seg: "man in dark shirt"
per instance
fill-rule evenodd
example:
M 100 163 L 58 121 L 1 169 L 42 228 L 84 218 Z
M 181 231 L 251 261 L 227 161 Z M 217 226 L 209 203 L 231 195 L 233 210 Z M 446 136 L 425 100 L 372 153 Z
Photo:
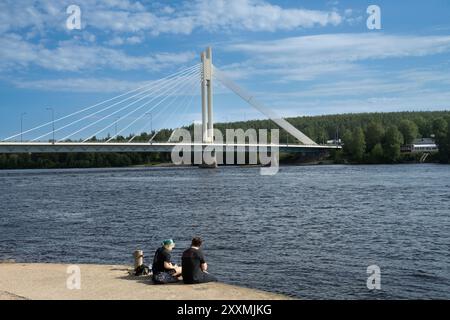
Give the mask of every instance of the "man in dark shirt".
M 183 252 L 182 259 L 182 272 L 183 280 L 185 284 L 190 284 L 212 282 L 218 281 L 215 277 L 211 275 L 206 271 L 208 267 L 203 253 L 200 248 L 202 244 L 202 240 L 198 237 L 193 237 L 191 247 Z
M 176 282 L 181 274 L 181 269 L 182 268 L 171 262 L 171 252 L 175 246 L 175 242 L 171 239 L 163 240 L 162 246 L 156 250 L 153 261 L 152 267 L 153 279 L 155 283 L 165 283 Z

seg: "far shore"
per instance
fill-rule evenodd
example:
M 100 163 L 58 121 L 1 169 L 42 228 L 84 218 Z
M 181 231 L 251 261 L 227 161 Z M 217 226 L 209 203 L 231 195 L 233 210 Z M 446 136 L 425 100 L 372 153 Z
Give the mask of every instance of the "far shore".
M 65 167 L 43 168 L 0 168 L 0 172 L 4 170 L 53 170 L 94 169 L 130 169 L 137 168 L 135 169 L 152 168 L 194 168 L 198 166 L 194 165 L 176 165 L 170 162 L 166 163 L 146 164 L 137 165 L 123 166 L 97 167 Z M 302 163 L 298 163 L 288 162 L 279 164 L 280 167 L 305 166 L 348 166 L 346 165 L 355 166 L 385 166 L 408 165 L 447 165 L 437 162 L 429 162 L 425 163 L 413 162 L 385 163 L 374 164 L 368 163 L 337 163 L 332 161 L 328 161 L 323 161 L 310 162 Z M 259 168 L 264 166 L 258 164 L 254 165 L 250 164 L 251 165 L 219 165 L 219 168 L 224 167 Z
M 132 268 L 124 265 L 111 265 L 77 264 L 80 271 L 80 289 L 75 288 L 69 289 L 67 283 L 72 274 L 67 264 L 0 262 L 0 300 L 279 300 L 292 299 L 284 295 L 220 283 L 211 283 L 192 285 L 186 285 L 181 282 L 168 285 L 154 285 L 149 276 L 142 276 L 138 277 L 131 275 Z

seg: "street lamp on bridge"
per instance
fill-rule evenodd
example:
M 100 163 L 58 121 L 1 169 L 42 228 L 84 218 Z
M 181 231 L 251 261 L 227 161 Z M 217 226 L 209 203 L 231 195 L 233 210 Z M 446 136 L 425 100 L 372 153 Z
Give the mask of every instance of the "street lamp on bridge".
M 146 114 L 145 112 L 145 115 L 149 115 L 150 117 L 150 134 L 152 134 L 153 128 L 153 124 L 152 126 L 153 119 L 152 114 L 151 112 L 147 112 Z
M 115 136 L 114 136 L 116 139 L 117 141 L 117 128 L 118 122 L 120 119 L 120 117 L 117 117 L 115 123 L 114 122 L 115 128 Z
M 54 119 L 54 109 L 50 107 L 49 107 L 45 109 L 51 111 L 52 115 L 52 138 L 53 136 L 52 142 L 54 145 L 55 141 L 55 134 Z
M 20 139 L 22 143 L 23 141 L 23 117 L 28 113 L 24 112 L 22 112 L 20 117 L 21 119 L 21 130 Z

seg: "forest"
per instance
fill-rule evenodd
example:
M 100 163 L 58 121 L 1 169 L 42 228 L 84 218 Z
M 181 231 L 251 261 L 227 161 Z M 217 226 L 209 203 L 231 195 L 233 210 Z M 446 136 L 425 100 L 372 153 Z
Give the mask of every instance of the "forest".
M 450 111 L 425 111 L 419 112 L 361 113 L 295 117 L 285 119 L 319 144 L 325 144 L 327 140 L 340 139 L 343 146 L 342 150 L 330 153 L 328 160 L 334 163 L 365 164 L 387 164 L 417 162 L 421 155 L 404 154 L 400 152 L 400 147 L 405 144 L 410 144 L 417 138 L 434 138 L 439 148 L 439 152 L 430 156 L 427 161 L 432 162 L 449 163 L 450 157 Z M 78 168 L 101 167 L 120 167 L 142 165 L 151 165 L 170 162 L 170 154 L 158 153 L 63 153 L 59 154 L 0 154 L 0 169 L 45 168 Z M 243 122 L 217 123 L 214 127 L 222 131 L 226 129 L 275 129 L 279 127 L 270 120 L 252 120 Z M 167 141 L 172 133 L 172 129 L 163 129 L 157 135 L 153 141 Z M 296 144 L 295 139 L 284 131 L 280 129 L 280 143 Z M 132 141 L 137 142 L 148 141 L 154 133 L 142 133 Z M 119 137 L 114 141 L 126 141 L 134 135 L 127 137 Z M 91 141 L 101 141 L 94 137 Z M 193 130 L 192 126 L 187 129 Z
M 450 155 L 450 111 L 425 111 L 422 112 L 359 113 L 287 118 L 289 122 L 319 144 L 323 144 L 332 139 L 341 139 L 343 146 L 342 151 L 331 154 L 332 159 L 338 163 L 372 164 L 409 162 L 416 161 L 416 157 L 406 154 L 401 154 L 400 145 L 411 144 L 415 138 L 434 138 L 439 147 L 439 153 L 430 157 L 429 161 L 445 163 L 449 163 Z M 217 124 L 216 128 L 240 128 L 244 129 L 251 128 L 277 128 L 274 123 L 265 119 L 227 124 Z M 294 139 L 284 131 L 280 129 L 280 143 L 295 143 Z

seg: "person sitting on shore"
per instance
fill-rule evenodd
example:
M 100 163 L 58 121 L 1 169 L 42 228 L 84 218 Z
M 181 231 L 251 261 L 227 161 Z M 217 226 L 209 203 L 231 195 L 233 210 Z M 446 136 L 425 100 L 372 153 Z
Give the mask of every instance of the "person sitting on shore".
M 176 282 L 180 279 L 178 279 L 182 272 L 182 268 L 171 262 L 171 252 L 175 246 L 175 242 L 171 239 L 167 239 L 162 242 L 162 247 L 158 248 L 155 253 L 152 266 L 153 280 L 155 283 L 160 284 L 171 283 Z
M 200 248 L 202 244 L 202 239 L 198 237 L 194 237 L 192 240 L 191 247 L 183 252 L 182 259 L 182 272 L 183 280 L 185 284 L 191 284 L 212 282 L 216 282 L 217 280 L 214 276 L 210 275 L 207 271 L 208 266 L 207 265 L 203 252 Z

